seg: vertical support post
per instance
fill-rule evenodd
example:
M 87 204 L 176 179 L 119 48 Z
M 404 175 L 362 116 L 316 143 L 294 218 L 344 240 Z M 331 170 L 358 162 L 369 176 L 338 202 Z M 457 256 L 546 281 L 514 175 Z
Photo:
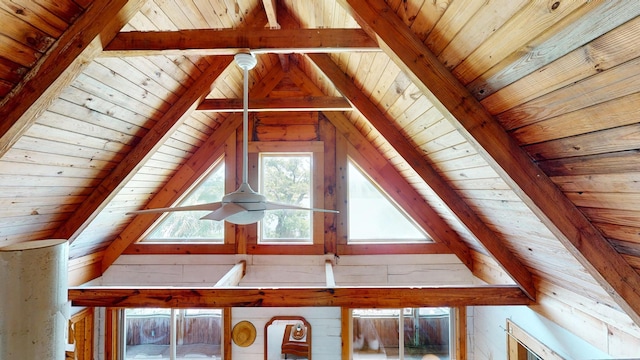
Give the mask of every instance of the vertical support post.
M 0 248 L 0 324 L 0 359 L 41 359 L 64 360 L 65 356 L 66 337 L 70 308 L 68 300 L 68 240 L 55 239 L 24 242 Z

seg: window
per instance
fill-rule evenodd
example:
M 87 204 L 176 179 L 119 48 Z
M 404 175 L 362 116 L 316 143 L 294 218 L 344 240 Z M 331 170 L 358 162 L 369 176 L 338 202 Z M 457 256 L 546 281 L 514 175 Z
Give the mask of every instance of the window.
M 122 359 L 158 359 L 204 357 L 213 358 L 220 358 L 222 353 L 222 310 L 218 309 L 124 309 L 124 327 L 121 335 L 123 340 Z
M 543 359 L 560 360 L 565 359 L 554 351 L 529 334 L 509 319 L 507 319 L 507 342 L 508 360 L 539 360 Z
M 352 355 L 354 360 L 371 358 L 392 359 L 448 359 L 452 357 L 452 329 L 451 312 L 449 308 L 407 308 L 403 309 L 352 309 L 352 327 L 353 331 L 352 344 Z
M 305 207 L 312 207 L 312 153 L 260 153 L 260 193 L 265 195 L 268 201 L 295 205 Z M 281 243 L 285 242 L 312 243 L 312 220 L 311 211 L 305 210 L 271 210 L 266 212 L 264 217 L 259 227 L 260 231 L 259 241 L 263 243 L 276 242 Z
M 348 221 L 349 243 L 420 242 L 430 240 L 423 230 L 417 226 L 413 220 L 403 211 L 356 166 L 352 161 L 348 161 Z
M 203 221 L 199 219 L 208 212 L 205 211 L 181 211 L 177 212 L 169 212 L 164 217 L 142 241 L 149 242 L 203 242 L 224 243 L 224 222 L 214 221 Z M 177 206 L 183 206 L 220 201 L 224 195 L 225 166 L 223 161 L 218 161 L 204 179 L 196 184 L 183 200 Z

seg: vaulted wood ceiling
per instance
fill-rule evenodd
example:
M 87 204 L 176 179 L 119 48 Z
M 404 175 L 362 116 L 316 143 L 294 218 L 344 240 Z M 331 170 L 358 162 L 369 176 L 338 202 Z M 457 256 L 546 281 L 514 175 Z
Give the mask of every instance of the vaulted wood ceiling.
M 504 273 L 531 297 L 561 288 L 625 313 L 640 325 L 640 171 L 639 142 L 640 50 L 640 5 L 632 1 L 562 1 L 282 0 L 156 0 L 138 1 L 108 0 L 18 1 L 1 2 L 0 57 L 0 192 L 0 245 L 53 237 L 69 238 L 71 259 L 90 259 L 105 269 L 134 243 L 152 220 L 124 215 L 128 210 L 168 205 L 206 170 L 240 123 L 237 111 L 242 91 L 242 72 L 232 61 L 232 54 L 249 50 L 256 52 L 259 64 L 250 74 L 252 107 L 318 111 L 355 150 L 374 156 L 363 159 L 403 200 L 431 230 L 440 250 L 454 253 L 479 277 L 489 282 L 504 282 Z M 313 140 L 295 136 L 286 140 Z

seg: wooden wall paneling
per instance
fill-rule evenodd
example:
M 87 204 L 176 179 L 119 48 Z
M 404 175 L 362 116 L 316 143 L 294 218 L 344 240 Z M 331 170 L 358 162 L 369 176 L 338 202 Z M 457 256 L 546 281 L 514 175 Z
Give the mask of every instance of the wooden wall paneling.
M 572 3 L 567 4 L 551 3 L 534 3 L 530 2 L 511 17 L 484 42 L 463 60 L 452 72 L 462 84 L 466 84 L 479 77 L 489 70 L 494 71 L 494 66 L 502 67 L 500 62 L 514 53 L 520 51 L 524 43 L 529 48 L 538 41 L 540 37 L 544 38 L 550 36 L 554 31 L 545 32 L 550 28 L 561 28 L 570 25 L 574 19 L 596 7 L 596 4 Z M 563 22 L 566 17 L 569 21 Z
M 158 207 L 167 206 L 180 197 L 184 190 L 190 186 L 195 179 L 199 178 L 209 167 L 213 161 L 222 155 L 222 148 L 226 138 L 218 138 L 221 136 L 228 135 L 240 124 L 240 119 L 236 117 L 235 121 L 230 121 L 225 124 L 225 129 L 215 132 L 211 138 L 190 159 L 191 166 L 182 166 L 175 176 L 164 187 L 176 187 L 171 192 L 161 191 L 146 205 L 150 207 Z M 134 220 L 112 244 L 107 251 L 103 263 L 103 270 L 107 268 L 132 242 L 137 240 L 148 228 L 158 216 L 147 217 L 143 216 L 134 218 Z M 218 156 L 211 156 L 217 151 Z M 173 197 L 169 198 L 164 198 L 169 195 Z
M 457 33 L 449 43 L 440 53 L 437 57 L 449 69 L 455 68 L 477 48 L 489 38 L 493 35 L 495 29 L 499 29 L 505 22 L 530 2 L 519 0 L 517 1 L 511 1 L 507 4 L 497 4 L 492 2 L 484 3 L 462 28 Z
M 640 75 L 640 58 L 636 58 L 565 87 L 559 89 L 512 108 L 498 115 L 497 119 L 505 129 L 509 130 L 570 112 L 578 110 L 638 92 L 640 88 L 638 79 Z M 588 93 L 588 98 L 574 96 L 575 92 Z
M 410 26 L 411 28 L 422 41 L 425 41 L 427 36 L 429 35 L 436 24 L 447 10 L 451 2 L 447 1 L 437 2 L 424 1 L 414 21 Z
M 563 288 L 550 282 L 538 278 L 537 281 L 539 290 L 547 296 L 554 298 L 565 303 L 573 308 L 578 309 L 588 315 L 609 324 L 615 323 L 619 330 L 624 331 L 640 340 L 640 327 L 631 320 L 632 319 L 616 306 L 600 302 L 595 299 L 586 297 Z
M 19 5 L 12 3 L 0 3 L 0 9 L 22 20 L 26 23 L 31 24 L 38 29 L 50 36 L 56 38 L 60 37 L 64 31 L 68 28 L 69 24 L 51 13 L 45 8 L 40 6 L 34 2 L 27 2 L 27 3 Z
M 509 133 L 518 140 L 520 144 L 524 145 L 553 140 L 561 138 L 583 134 L 591 132 L 602 131 L 636 123 L 640 113 L 637 108 L 633 105 L 640 100 L 640 93 L 636 93 L 602 103 L 541 121 L 515 129 Z M 607 118 L 607 121 L 600 121 Z
M 361 5 L 353 7 L 340 1 L 352 11 L 356 11 L 361 22 L 373 28 L 381 39 L 381 47 L 412 75 L 425 92 L 434 95 L 434 101 L 440 102 L 444 114 L 448 116 L 467 139 L 480 149 L 484 149 L 487 160 L 503 176 L 510 181 L 513 188 L 522 193 L 522 198 L 587 270 L 603 288 L 607 289 L 634 319 L 640 322 L 640 293 L 633 289 L 640 289 L 640 276 L 607 242 L 597 230 L 532 162 L 500 125 L 447 70 L 423 44 L 417 41 L 413 35 L 403 27 L 398 18 L 389 16 L 381 20 L 377 15 L 387 7 L 382 2 L 372 0 L 376 7 Z M 458 106 L 460 99 L 465 99 L 468 106 L 462 108 Z M 485 126 L 478 127 L 479 122 Z
M 466 23 L 480 8 L 487 4 L 471 0 L 464 0 L 450 2 L 445 11 L 428 35 L 424 42 L 436 56 L 448 45 L 451 40 L 462 28 Z
M 0 128 L 1 139 L 0 146 L 0 154 L 4 154 L 33 123 L 53 99 L 57 96 L 61 89 L 67 86 L 77 75 L 97 54 L 102 48 L 98 40 L 110 39 L 120 29 L 137 10 L 140 5 L 138 1 L 126 2 L 121 0 L 113 1 L 105 0 L 94 2 L 61 36 L 52 47 L 51 51 L 30 72 L 25 81 L 18 85 L 10 96 L 3 99 L 3 105 L 0 109 L 0 115 L 5 120 Z M 107 31 L 102 33 L 98 38 L 100 31 Z
M 638 138 L 638 132 L 640 132 L 640 124 L 633 124 L 604 131 L 602 131 L 574 136 L 526 146 L 523 148 L 534 158 L 539 160 L 554 159 L 568 157 L 595 155 L 610 152 L 618 152 L 637 149 Z
M 509 84 L 534 72 L 547 72 L 545 67 L 559 58 L 572 51 L 572 55 L 577 55 L 577 62 L 582 66 L 573 66 L 566 68 L 561 64 L 554 64 L 551 68 L 557 68 L 545 75 L 550 79 L 556 75 L 560 75 L 555 82 L 564 81 L 568 78 L 576 75 L 578 68 L 592 74 L 607 68 L 607 57 L 616 58 L 616 53 L 624 53 L 627 49 L 612 49 L 612 47 L 625 48 L 619 41 L 612 40 L 607 34 L 617 32 L 626 22 L 631 21 L 640 14 L 640 9 L 637 5 L 624 2 L 585 4 L 548 29 L 533 41 L 526 44 L 518 51 L 506 58 L 474 82 L 468 85 L 471 92 L 480 100 Z M 588 56 L 584 56 L 584 49 L 594 50 Z M 557 74 L 557 69 L 566 70 L 567 74 Z M 539 87 L 534 85 L 529 93 L 537 91 Z M 587 63 L 591 63 L 591 69 L 584 68 Z M 515 95 L 515 101 L 521 100 L 521 96 Z M 599 57 L 603 50 L 607 55 Z M 582 48 L 579 54 L 573 51 Z M 599 49 L 597 48 L 604 43 L 607 44 Z M 593 61 L 599 62 L 595 67 Z
M 154 151 L 162 145 L 164 139 L 170 137 L 173 131 L 184 121 L 185 117 L 195 106 L 200 99 L 205 97 L 208 89 L 230 59 L 223 57 L 219 68 L 212 66 L 209 71 L 203 74 L 197 84 L 190 88 L 186 94 L 173 106 L 155 126 L 154 131 L 150 132 L 136 145 L 135 149 L 128 153 L 125 160 L 119 163 L 117 167 L 103 180 L 100 187 L 105 191 L 92 193 L 89 199 L 82 204 L 70 221 L 59 229 L 56 234 L 72 241 L 88 224 L 106 205 L 108 201 L 114 198 L 117 190 L 121 189 L 126 181 L 132 177 L 135 169 L 151 157 Z
M 154 207 L 153 203 L 157 203 L 157 207 L 167 206 L 182 194 L 184 190 L 208 168 L 215 157 L 210 156 L 212 152 L 222 149 L 228 138 L 235 131 L 241 122 L 240 114 L 235 114 L 224 122 L 210 137 L 205 143 L 189 160 L 189 167 L 183 166 L 167 185 L 176 182 L 170 186 L 177 186 L 177 190 L 169 191 L 175 197 L 171 199 L 156 197 L 150 201 L 148 206 Z M 110 246 L 103 261 L 103 269 L 107 268 L 128 246 L 139 238 L 153 222 L 156 217 L 147 217 L 143 221 L 142 217 L 136 217 L 132 223 Z M 282 70 L 275 67 L 270 73 L 251 89 L 250 96 L 266 96 L 282 77 Z M 212 70 L 220 71 L 227 66 L 211 66 Z M 207 94 L 201 91 L 197 92 L 203 97 Z M 228 57 L 223 60 L 229 62 Z
M 69 337 L 72 338 L 74 346 L 74 359 L 79 360 L 93 360 L 94 318 L 94 308 L 86 308 L 71 316 L 69 320 L 69 329 L 70 327 Z
M 452 210 L 460 220 L 478 239 L 505 268 L 525 290 L 529 296 L 535 297 L 535 292 L 529 271 L 501 245 L 495 235 L 466 204 L 434 170 L 415 149 L 413 145 L 391 125 L 378 108 L 366 100 L 366 98 L 352 87 L 350 82 L 332 64 L 331 60 L 324 56 L 312 54 L 311 58 L 344 94 L 367 118 L 371 123 L 375 125 L 390 143 L 403 157 L 414 160 L 410 161 L 426 183 L 443 199 L 448 199 L 448 205 L 456 204 Z M 458 252 L 457 246 L 451 250 Z M 462 258 L 468 258 L 467 254 Z
M 69 260 L 69 270 L 68 274 L 69 282 L 69 286 L 78 286 L 98 277 L 101 275 L 101 262 L 103 254 L 102 252 L 96 252 L 89 255 Z

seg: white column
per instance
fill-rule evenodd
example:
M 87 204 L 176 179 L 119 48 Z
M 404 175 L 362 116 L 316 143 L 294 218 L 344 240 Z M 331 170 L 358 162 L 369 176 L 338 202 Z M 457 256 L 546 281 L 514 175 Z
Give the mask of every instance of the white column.
M 57 240 L 32 241 L 14 244 L 0 248 L 0 359 L 41 359 L 64 360 L 67 328 L 69 316 L 68 291 L 68 245 L 66 240 Z

